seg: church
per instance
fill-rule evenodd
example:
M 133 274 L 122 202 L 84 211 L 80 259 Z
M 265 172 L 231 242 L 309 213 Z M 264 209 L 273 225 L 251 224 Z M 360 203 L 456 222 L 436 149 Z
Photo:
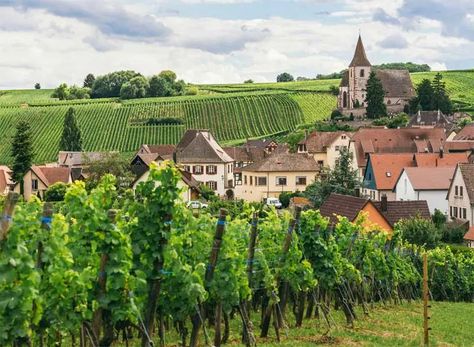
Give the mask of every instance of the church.
M 363 43 L 360 34 L 359 36 L 354 55 L 348 69 L 343 76 L 339 87 L 338 104 L 338 108 L 344 115 L 365 116 L 366 99 L 366 87 L 368 79 L 373 68 L 367 57 Z M 397 113 L 402 112 L 408 101 L 416 95 L 408 70 L 389 70 L 375 69 L 376 75 L 381 82 L 385 93 L 384 101 L 387 106 L 387 113 Z

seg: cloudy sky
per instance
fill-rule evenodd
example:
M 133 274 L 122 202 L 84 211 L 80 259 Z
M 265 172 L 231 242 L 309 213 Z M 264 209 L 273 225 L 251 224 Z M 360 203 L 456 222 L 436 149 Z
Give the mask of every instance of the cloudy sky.
M 53 87 L 62 82 L 81 84 L 85 75 L 90 72 L 97 75 L 120 69 L 133 69 L 149 76 L 166 68 L 176 71 L 179 77 L 193 83 L 221 83 L 240 82 L 251 77 L 254 81 L 272 81 L 279 72 L 287 71 L 296 76 L 312 76 L 341 70 L 350 62 L 359 30 L 362 35 L 370 61 L 374 64 L 385 62 L 410 61 L 429 64 L 435 69 L 461 69 L 474 67 L 474 0 L 217 0 L 0 0 L 0 89 L 13 88 L 30 88 L 39 81 L 43 87 Z

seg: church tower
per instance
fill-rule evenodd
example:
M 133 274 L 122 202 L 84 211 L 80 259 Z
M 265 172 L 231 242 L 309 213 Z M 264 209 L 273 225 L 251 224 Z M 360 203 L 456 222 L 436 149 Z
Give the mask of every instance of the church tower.
M 369 76 L 371 72 L 371 65 L 367 57 L 363 43 L 360 34 L 359 35 L 353 58 L 349 66 L 348 73 L 348 103 L 349 108 L 354 108 L 358 103 L 360 107 L 365 107 L 366 87 Z

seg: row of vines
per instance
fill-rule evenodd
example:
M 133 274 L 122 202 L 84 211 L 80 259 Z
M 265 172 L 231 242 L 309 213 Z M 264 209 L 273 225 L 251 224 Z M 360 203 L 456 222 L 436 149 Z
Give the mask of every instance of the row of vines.
M 89 151 L 111 150 L 125 152 L 135 152 L 143 143 L 154 144 L 173 144 L 178 142 L 186 129 L 210 129 L 219 141 L 232 141 L 268 135 L 293 129 L 304 120 L 299 104 L 286 94 L 275 93 L 255 95 L 219 98 L 199 98 L 195 100 L 187 98 L 180 101 L 166 101 L 161 98 L 159 102 L 115 103 L 95 103 L 75 105 L 76 118 L 81 130 L 84 150 Z M 30 123 L 33 135 L 33 144 L 36 162 L 52 161 L 56 159 L 64 117 L 69 105 L 58 106 L 18 107 L 0 107 L 0 131 L 5 139 L 12 138 L 15 132 L 15 125 L 22 119 Z M 135 120 L 170 117 L 183 119 L 183 125 L 132 125 Z M 0 162 L 9 164 L 11 160 L 10 140 L 0 142 Z
M 173 165 L 165 161 L 159 168 L 153 167 L 148 181 L 140 184 L 135 192 L 117 193 L 113 176 L 106 176 L 97 188 L 88 192 L 80 181 L 70 187 L 62 204 L 54 206 L 35 200 L 15 205 L 13 194 L 5 203 L 0 238 L 0 346 L 65 346 L 166 345 L 171 334 L 178 337 L 173 343 L 184 346 L 211 345 L 220 346 L 229 341 L 231 322 L 240 321 L 239 335 L 246 346 L 255 346 L 258 338 L 271 335 L 279 339 L 281 330 L 287 325 L 289 315 L 295 315 L 296 326 L 306 318 L 317 318 L 330 330 L 333 325 L 332 312 L 340 309 L 351 326 L 356 318 L 355 306 L 360 306 L 366 314 L 373 305 L 420 298 L 421 249 L 402 242 L 397 232 L 390 238 L 383 232 L 364 229 L 362 221 L 354 224 L 343 218 L 334 229 L 317 211 L 296 212 L 294 216 L 269 211 L 254 211 L 249 207 L 231 220 L 223 209 L 217 218 L 205 213 L 195 216 L 179 202 L 178 175 Z M 470 255 L 454 255 L 448 248 L 429 251 L 431 295 L 438 300 L 474 300 L 474 257 Z

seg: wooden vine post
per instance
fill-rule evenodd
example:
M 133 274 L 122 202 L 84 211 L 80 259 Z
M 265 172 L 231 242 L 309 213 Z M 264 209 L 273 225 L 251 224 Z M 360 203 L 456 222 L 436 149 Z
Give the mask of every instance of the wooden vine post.
M 227 210 L 223 209 L 220 209 L 220 213 L 218 219 L 209 261 L 205 275 L 205 287 L 208 289 L 213 278 L 219 255 L 223 237 L 225 231 L 225 227 L 227 214 Z M 191 336 L 190 347 L 196 347 L 198 344 L 198 337 L 200 328 L 206 318 L 205 311 L 198 307 L 198 312 L 193 316 L 192 321 L 193 327 Z M 222 307 L 222 303 L 218 302 L 216 306 L 215 339 L 216 346 L 220 346 L 221 342 L 220 335 L 221 335 L 220 330 L 221 324 L 220 320 Z
M 13 192 L 9 192 L 6 198 L 1 219 L 0 228 L 0 242 L 7 238 L 6 237 L 13 217 L 14 211 L 15 206 L 18 201 L 19 197 L 18 193 Z
M 423 320 L 424 340 L 424 346 L 429 346 L 429 330 L 432 330 L 429 327 L 429 319 L 430 319 L 428 310 L 429 306 L 429 299 L 428 276 L 428 269 L 427 254 L 426 251 L 423 255 L 423 314 L 424 322 Z
M 41 220 L 41 227 L 45 232 L 45 233 L 49 232 L 51 226 L 53 211 L 53 206 L 51 202 L 45 202 L 43 206 L 43 212 Z M 44 265 L 43 260 L 42 262 L 43 247 L 44 247 L 42 242 L 41 241 L 38 243 L 37 262 L 36 264 L 38 269 L 43 269 Z

